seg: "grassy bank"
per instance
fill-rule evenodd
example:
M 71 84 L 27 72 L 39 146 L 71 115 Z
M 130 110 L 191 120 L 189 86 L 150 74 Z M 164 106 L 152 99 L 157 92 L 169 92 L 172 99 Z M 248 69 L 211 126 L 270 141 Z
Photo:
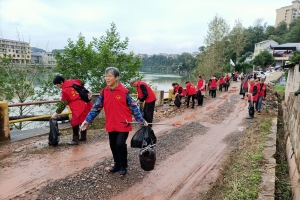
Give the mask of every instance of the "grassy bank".
M 251 199 L 256 199 L 258 195 L 259 188 L 259 184 L 261 177 L 261 173 L 260 169 L 263 162 L 262 153 L 267 136 L 270 131 L 271 125 L 271 119 L 266 116 L 259 116 L 253 120 L 249 126 L 242 134 L 237 144 L 237 148 L 235 152 L 231 153 L 229 157 L 225 162 L 222 168 L 221 176 L 212 188 L 208 192 L 203 199 L 209 200 L 210 199 L 226 199 L 230 200 Z
M 275 89 L 278 94 L 284 99 L 285 89 L 286 86 L 284 85 L 275 85 Z

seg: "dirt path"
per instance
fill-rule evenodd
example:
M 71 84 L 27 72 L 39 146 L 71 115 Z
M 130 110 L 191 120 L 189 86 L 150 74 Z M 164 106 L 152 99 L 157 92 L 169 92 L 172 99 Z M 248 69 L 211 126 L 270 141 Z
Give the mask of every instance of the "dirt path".
M 132 185 L 118 192 L 114 193 L 112 199 L 193 199 L 197 197 L 198 193 L 205 191 L 218 175 L 219 165 L 230 149 L 230 141 L 234 140 L 241 132 L 246 124 L 244 119 L 247 114 L 247 102 L 243 100 L 237 95 L 240 82 L 232 84 L 229 92 L 224 92 L 215 99 L 211 100 L 202 107 L 197 107 L 197 109 L 187 109 L 178 116 L 161 121 L 161 123 L 171 123 L 180 122 L 187 129 L 174 128 L 162 125 L 152 127 L 158 137 L 168 134 L 186 134 L 191 122 L 199 124 L 208 128 L 203 134 L 196 134 L 190 137 L 185 147 L 171 155 L 161 156 L 162 160 L 158 160 L 155 170 L 150 173 L 146 173 L 140 181 L 132 181 Z M 56 180 L 75 174 L 87 167 L 92 167 L 98 163 L 105 162 L 111 155 L 107 139 L 102 140 L 95 140 L 90 143 L 68 148 L 56 150 L 51 149 L 50 153 L 24 155 L 16 160 L 16 158 L 7 158 L 4 162 L 13 164 L 1 166 L 0 177 L 0 199 L 7 199 L 15 197 L 25 199 L 33 199 L 37 197 L 41 188 Z M 170 147 L 176 150 L 177 143 Z M 189 131 L 198 132 L 194 128 Z M 134 131 L 129 134 L 134 134 Z

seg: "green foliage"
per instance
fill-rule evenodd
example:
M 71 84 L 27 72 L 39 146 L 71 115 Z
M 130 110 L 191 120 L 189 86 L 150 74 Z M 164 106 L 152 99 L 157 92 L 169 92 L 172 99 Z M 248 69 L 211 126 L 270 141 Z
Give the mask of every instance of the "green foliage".
M 284 85 L 275 85 L 275 89 L 278 94 L 279 94 L 283 97 L 285 93 L 285 90 L 286 86 Z
M 291 63 L 300 62 L 300 53 L 296 51 L 294 51 L 294 55 L 290 57 L 289 56 L 289 61 L 293 62 Z
M 92 92 L 97 92 L 106 85 L 103 76 L 107 67 L 117 67 L 120 71 L 120 81 L 127 86 L 129 85 L 129 80 L 134 77 L 140 78 L 139 70 L 141 66 L 141 59 L 134 56 L 133 52 L 125 53 L 130 39 L 126 38 L 121 42 L 120 36 L 114 23 L 111 23 L 110 29 L 106 31 L 106 35 L 102 36 L 99 38 L 93 38 L 93 41 L 87 44 L 83 35 L 80 33 L 76 42 L 69 39 L 68 44 L 65 48 L 63 54 L 57 51 L 56 50 L 55 57 L 57 61 L 57 66 L 54 70 L 62 75 L 66 78 L 79 78 L 90 84 L 90 88 Z
M 238 61 L 240 63 L 245 62 L 246 58 L 253 54 L 252 52 L 248 52 L 244 54 Z
M 45 50 L 40 48 L 34 47 L 30 47 L 31 52 L 47 52 Z
M 235 65 L 235 71 L 247 73 L 245 72 L 249 72 L 253 70 L 253 65 L 249 63 L 239 63 Z
M 257 66 L 263 67 L 263 66 L 265 67 L 274 63 L 275 61 L 275 60 L 272 54 L 271 55 L 268 51 L 264 50 L 266 51 L 263 51 L 256 56 L 255 57 L 252 61 L 253 64 Z
M 300 25 L 296 25 L 298 26 L 295 26 L 292 28 L 290 30 L 285 36 L 285 41 L 288 42 L 295 43 L 299 43 L 300 41 Z
M 281 21 L 275 29 L 275 31 L 276 35 L 281 36 L 282 36 L 287 33 L 288 29 L 287 27 L 287 23 L 284 21 L 282 21 L 282 23 Z
M 284 43 L 284 38 L 280 36 L 274 35 L 270 35 L 268 38 L 268 40 L 273 40 L 280 44 Z

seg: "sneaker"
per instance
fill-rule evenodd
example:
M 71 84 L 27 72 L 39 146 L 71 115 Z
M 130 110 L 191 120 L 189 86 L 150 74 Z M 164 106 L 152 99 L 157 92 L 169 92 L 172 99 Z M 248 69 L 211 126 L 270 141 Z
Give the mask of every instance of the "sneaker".
M 122 166 L 119 172 L 120 175 L 123 176 L 127 174 L 127 169 L 123 167 Z
M 109 172 L 114 173 L 120 171 L 120 167 L 119 167 L 115 165 L 111 167 L 110 167 L 108 171 Z

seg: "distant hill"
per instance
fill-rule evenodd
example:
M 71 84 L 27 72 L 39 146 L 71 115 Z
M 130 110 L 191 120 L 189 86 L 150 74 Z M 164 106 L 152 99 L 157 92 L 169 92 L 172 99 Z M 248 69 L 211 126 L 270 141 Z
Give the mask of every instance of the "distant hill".
M 54 52 L 59 51 L 61 53 L 65 52 L 64 51 L 64 49 L 54 49 L 53 48 L 52 53 L 56 53 Z
M 31 47 L 31 52 L 47 52 L 43 49 L 35 47 Z

